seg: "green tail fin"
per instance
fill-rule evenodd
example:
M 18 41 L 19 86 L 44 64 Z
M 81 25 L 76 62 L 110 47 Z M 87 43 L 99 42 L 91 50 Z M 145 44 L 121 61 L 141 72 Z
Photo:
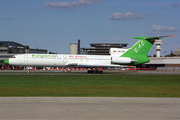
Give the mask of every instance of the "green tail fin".
M 160 39 L 164 37 L 171 37 L 175 35 L 170 35 L 168 36 L 151 37 L 133 37 L 131 38 L 138 39 L 140 40 L 134 45 L 126 52 L 122 55 L 120 56 L 123 57 L 128 57 L 136 60 L 136 61 L 133 65 L 141 64 L 144 63 L 149 62 L 149 57 L 148 59 L 147 55 L 153 44 L 156 39 Z

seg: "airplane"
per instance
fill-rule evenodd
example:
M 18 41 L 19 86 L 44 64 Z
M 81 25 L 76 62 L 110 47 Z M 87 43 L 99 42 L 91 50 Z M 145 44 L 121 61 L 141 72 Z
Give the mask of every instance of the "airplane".
M 113 67 L 121 67 L 121 65 L 136 65 L 146 63 L 150 61 L 147 55 L 153 44 L 156 39 L 160 39 L 166 37 L 171 37 L 175 35 L 169 35 L 167 36 L 149 37 L 143 36 L 145 37 L 133 37 L 131 38 L 138 39 L 140 40 L 132 46 L 132 47 L 128 49 L 116 48 L 110 48 L 110 52 L 109 50 L 110 55 L 84 55 L 76 54 L 78 55 L 66 54 L 21 54 L 15 55 L 11 58 L 5 60 L 4 63 L 10 65 L 16 66 L 37 67 L 73 67 L 84 68 L 88 68 L 87 74 L 88 73 L 103 73 L 103 71 L 101 70 L 96 69 L 100 67 L 102 68 Z M 29 74 L 29 69 L 28 72 Z

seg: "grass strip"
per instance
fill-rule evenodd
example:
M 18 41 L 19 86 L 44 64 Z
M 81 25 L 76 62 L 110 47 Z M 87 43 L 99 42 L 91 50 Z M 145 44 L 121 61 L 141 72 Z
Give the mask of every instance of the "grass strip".
M 93 75 L 40 75 L 0 75 L 0 97 L 11 96 L 74 96 L 78 96 L 91 97 L 89 96 L 98 97 L 180 97 L 180 76 L 173 75 L 167 76 L 169 75 L 158 75 L 154 76 L 142 75 L 103 75 L 101 76 Z

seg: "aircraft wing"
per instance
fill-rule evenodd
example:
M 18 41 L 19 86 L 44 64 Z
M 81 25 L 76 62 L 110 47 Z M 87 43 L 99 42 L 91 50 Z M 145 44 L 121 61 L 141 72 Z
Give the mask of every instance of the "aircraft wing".
M 92 68 L 103 67 L 101 68 L 108 67 L 123 67 L 121 65 L 111 64 L 102 64 L 98 63 L 100 64 L 95 63 L 97 64 L 94 64 L 90 63 L 92 64 L 86 63 L 88 64 L 84 63 L 69 63 L 67 64 L 66 65 L 66 66 L 75 67 L 88 68 Z

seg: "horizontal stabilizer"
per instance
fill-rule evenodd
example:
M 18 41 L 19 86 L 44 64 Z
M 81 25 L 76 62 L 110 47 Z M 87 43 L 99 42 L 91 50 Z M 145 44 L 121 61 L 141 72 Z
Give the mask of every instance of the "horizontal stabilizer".
M 141 37 L 133 37 L 131 38 L 138 39 L 143 39 L 147 40 L 156 39 L 160 39 L 166 37 L 172 37 L 176 35 L 167 35 L 169 36 L 164 36 L 152 37 L 145 37 L 147 36 Z

